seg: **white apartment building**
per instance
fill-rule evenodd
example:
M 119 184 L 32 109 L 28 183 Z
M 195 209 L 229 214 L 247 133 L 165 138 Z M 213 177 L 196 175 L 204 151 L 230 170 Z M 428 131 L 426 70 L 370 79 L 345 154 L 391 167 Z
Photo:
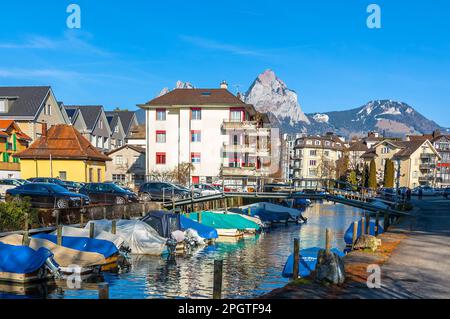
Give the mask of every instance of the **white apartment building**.
M 190 180 L 193 184 L 218 182 L 221 178 L 236 179 L 242 181 L 262 176 L 270 158 L 270 130 L 267 126 L 269 121 L 266 115 L 258 113 L 252 105 L 245 104 L 237 97 L 228 91 L 226 83 L 222 83 L 220 89 L 176 89 L 145 104 L 138 106 L 146 110 L 146 149 L 147 153 L 146 168 L 147 176 L 152 172 L 169 171 L 184 163 L 192 163 L 196 169 L 190 173 Z
M 304 188 L 316 188 L 322 185 L 323 180 L 332 179 L 336 179 L 336 163 L 343 155 L 345 151 L 345 140 L 331 133 L 324 136 L 308 136 L 297 139 L 294 148 L 295 152 L 294 157 L 294 164 L 293 168 L 294 174 L 293 178 L 295 187 Z

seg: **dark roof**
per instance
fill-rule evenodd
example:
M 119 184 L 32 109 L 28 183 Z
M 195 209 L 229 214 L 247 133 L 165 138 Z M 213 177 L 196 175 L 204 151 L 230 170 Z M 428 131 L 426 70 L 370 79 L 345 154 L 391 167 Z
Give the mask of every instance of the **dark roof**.
M 362 141 L 357 141 L 350 144 L 349 151 L 360 152 L 364 151 L 364 152 L 368 151 L 368 148 L 366 144 Z
M 85 121 L 88 130 L 93 130 L 101 113 L 103 109 L 103 106 L 97 105 L 86 105 L 81 106 L 73 105 L 67 105 L 65 106 L 66 110 L 75 109 L 79 109 Z
M 134 111 L 109 111 L 104 113 L 108 116 L 116 115 L 120 116 L 119 117 L 126 134 L 131 130 L 133 122 L 133 118 L 136 116 Z
M 39 110 L 48 94 L 51 89 L 51 86 L 37 86 L 35 87 L 0 87 L 0 97 L 4 97 L 17 98 L 11 104 L 7 113 L 0 113 L 0 117 L 9 117 L 13 116 L 18 117 L 36 117 Z
M 109 125 L 112 131 L 114 131 L 115 128 L 118 123 L 119 119 L 119 116 L 116 114 L 106 114 L 106 117 Z
M 394 158 L 408 157 L 412 155 L 415 151 L 423 145 L 426 140 L 417 140 L 413 141 L 407 141 L 395 142 L 395 145 L 402 148 L 402 149 L 397 152 L 394 156 Z
M 71 125 L 53 125 L 48 131 L 46 136 L 42 136 L 37 140 L 27 149 L 16 154 L 15 157 L 23 159 L 49 159 L 51 155 L 53 159 L 87 160 L 102 161 L 109 161 L 111 159 L 97 150 L 88 140 Z
M 73 125 L 73 119 L 78 109 L 72 108 L 73 109 L 66 108 L 66 112 L 69 118 Z
M 372 148 L 368 150 L 363 154 L 362 153 L 361 158 L 375 158 L 377 156 L 376 151 L 374 148 Z
M 162 96 L 156 98 L 146 103 L 147 106 L 160 106 L 183 105 L 230 105 L 246 105 L 241 100 L 226 89 L 176 89 Z
M 113 150 L 107 153 L 106 154 L 106 155 L 110 155 L 117 152 L 118 151 L 123 150 L 121 149 L 129 148 L 139 153 L 144 154 L 146 153 L 146 150 L 143 148 L 138 146 L 126 144 L 121 147 Z
M 127 136 L 128 139 L 145 139 L 146 137 L 146 125 L 145 124 L 141 124 L 141 125 L 134 125 Z

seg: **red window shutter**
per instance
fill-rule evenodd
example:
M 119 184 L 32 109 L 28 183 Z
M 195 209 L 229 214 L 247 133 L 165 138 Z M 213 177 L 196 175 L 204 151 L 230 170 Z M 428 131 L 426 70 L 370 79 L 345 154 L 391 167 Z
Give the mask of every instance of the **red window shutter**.
M 166 163 L 166 153 L 156 153 L 156 164 L 161 165 L 165 165 Z

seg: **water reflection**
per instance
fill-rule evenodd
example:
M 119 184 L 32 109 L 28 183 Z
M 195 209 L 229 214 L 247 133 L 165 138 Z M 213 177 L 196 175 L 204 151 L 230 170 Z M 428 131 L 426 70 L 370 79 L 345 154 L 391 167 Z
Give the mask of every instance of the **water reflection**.
M 304 215 L 308 218 L 308 223 L 304 225 L 279 226 L 272 230 L 255 237 L 235 242 L 219 242 L 212 246 L 197 250 L 186 256 L 179 256 L 173 260 L 169 260 L 157 257 L 141 256 L 134 256 L 131 261 L 132 265 L 130 273 L 121 274 L 104 274 L 104 280 L 110 283 L 110 297 L 117 299 L 176 298 L 211 298 L 212 294 L 213 263 L 215 259 L 224 259 L 223 277 L 223 297 L 228 298 L 247 298 L 256 297 L 286 284 L 288 280 L 280 276 L 285 262 L 292 250 L 293 239 L 299 236 L 301 247 L 325 246 L 325 228 L 331 228 L 335 235 L 333 239 L 333 246 L 343 249 L 345 245 L 343 238 L 345 231 L 350 224 L 361 216 L 362 210 L 332 203 L 316 203 L 305 211 Z M 75 290 L 65 290 L 62 284 L 56 288 L 47 287 L 44 293 L 40 293 L 43 288 L 29 292 L 11 292 L 8 297 L 26 295 L 36 298 L 97 298 L 98 294 L 93 284 L 91 289 Z M 0 297 L 5 297 L 0 286 Z

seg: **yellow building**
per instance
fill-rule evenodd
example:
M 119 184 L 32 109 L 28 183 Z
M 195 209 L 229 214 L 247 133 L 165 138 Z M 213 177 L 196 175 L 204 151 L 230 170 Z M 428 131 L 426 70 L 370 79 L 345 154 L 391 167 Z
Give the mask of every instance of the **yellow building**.
M 13 157 L 13 155 L 26 149 L 31 139 L 29 136 L 22 132 L 22 131 L 15 121 L 11 120 L 0 120 L 0 178 L 20 178 L 20 162 L 18 158 Z
M 21 177 L 25 179 L 37 177 L 47 177 L 77 182 L 104 182 L 106 174 L 106 162 L 112 160 L 100 152 L 72 126 L 68 125 L 54 125 L 48 130 L 44 123 L 42 131 L 42 136 L 27 149 L 15 155 L 21 162 Z

